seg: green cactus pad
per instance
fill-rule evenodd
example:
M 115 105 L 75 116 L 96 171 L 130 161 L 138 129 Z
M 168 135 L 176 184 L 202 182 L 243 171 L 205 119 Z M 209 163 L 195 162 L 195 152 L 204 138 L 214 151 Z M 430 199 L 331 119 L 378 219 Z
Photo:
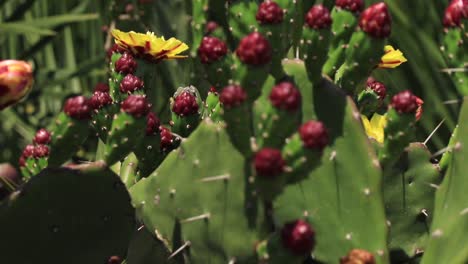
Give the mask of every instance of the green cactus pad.
M 281 223 L 304 217 L 308 218 L 316 232 L 317 246 L 312 255 L 318 260 L 327 263 L 335 263 L 350 250 L 356 248 L 365 249 L 373 253 L 378 263 L 388 263 L 388 253 L 386 245 L 387 228 L 385 222 L 383 199 L 381 191 L 381 174 L 377 159 L 360 122 L 360 115 L 351 99 L 344 97 L 337 88 L 328 81 L 324 80 L 314 91 L 315 110 L 319 120 L 323 121 L 330 132 L 331 146 L 325 149 L 322 158 L 322 165 L 312 172 L 308 178 L 297 184 L 288 186 L 274 204 L 277 219 Z
M 256 1 L 244 0 L 238 0 L 231 4 L 230 5 L 228 11 L 228 20 L 231 32 L 235 42 L 236 47 L 241 39 L 250 33 L 255 31 L 258 26 L 255 16 L 258 9 L 258 5 Z
M 145 228 L 141 228 L 134 233 L 130 242 L 129 246 L 126 260 L 127 264 L 152 264 L 161 263 L 174 264 L 179 263 L 174 259 L 168 259 L 170 255 L 170 251 L 169 250 L 164 243 L 164 242 L 158 239 L 150 233 Z
M 305 58 L 305 64 L 310 81 L 314 84 L 318 84 L 320 82 L 322 75 L 322 68 L 328 57 L 328 53 L 330 40 L 332 36 L 331 28 L 325 29 L 317 30 L 305 27 L 302 32 L 303 43 L 301 43 L 301 47 L 303 51 Z
M 134 210 L 131 205 L 129 195 L 125 187 L 117 176 L 113 172 L 99 164 L 89 164 L 76 170 L 61 168 L 44 170 L 38 175 L 34 177 L 18 191 L 12 194 L 0 209 L 0 224 L 4 227 L 0 231 L 1 238 L 0 245 L 2 249 L 1 257 L 3 263 L 27 264 L 34 263 L 60 264 L 105 263 L 110 256 L 124 256 L 133 230 L 135 226 Z
M 52 132 L 52 141 L 50 147 L 50 153 L 48 161 L 49 166 L 59 166 L 71 158 L 87 138 L 90 130 L 90 122 L 87 120 L 80 120 L 74 119 L 68 116 L 62 111 L 57 118 L 55 123 L 48 130 Z
M 131 194 L 138 213 L 146 227 L 151 233 L 157 232 L 158 236 L 168 241 L 172 245 L 175 241 L 173 235 L 179 222 L 181 230 L 181 245 L 190 245 L 189 249 L 181 252 L 190 252 L 192 263 L 226 263 L 235 257 L 239 261 L 254 254 L 254 244 L 257 239 L 258 221 L 257 214 L 247 214 L 249 208 L 255 208 L 257 204 L 256 200 L 246 200 L 246 182 L 247 177 L 244 173 L 244 161 L 242 157 L 229 142 L 229 137 L 220 126 L 205 120 L 181 145 L 178 150 L 171 153 L 151 176 L 140 181 L 130 189 Z M 176 251 L 181 246 L 173 247 L 172 252 Z
M 430 231 L 430 238 L 422 260 L 422 264 L 441 263 L 466 263 L 468 260 L 468 236 L 466 235 L 468 231 L 468 205 L 466 197 L 466 193 L 468 188 L 468 178 L 466 157 L 468 156 L 468 105 L 465 101 L 460 114 L 457 141 L 454 145 L 450 163 L 442 183 L 437 190 L 436 195 L 434 216 Z
M 384 176 L 384 196 L 387 219 L 390 227 L 389 240 L 389 246 L 390 250 L 398 254 L 402 251 L 410 258 L 423 252 L 425 247 L 428 236 L 429 228 L 433 213 L 433 202 L 437 185 L 440 183 L 441 179 L 436 165 L 430 163 L 431 154 L 422 143 L 412 143 L 406 150 L 404 154 L 393 169 L 386 172 Z M 410 259 L 399 259 L 399 261 L 407 261 Z

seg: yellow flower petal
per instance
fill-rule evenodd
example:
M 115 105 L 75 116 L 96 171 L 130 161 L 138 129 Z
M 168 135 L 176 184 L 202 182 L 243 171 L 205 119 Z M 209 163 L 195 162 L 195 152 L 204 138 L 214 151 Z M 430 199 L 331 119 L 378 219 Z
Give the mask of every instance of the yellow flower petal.
M 384 52 L 386 53 L 382 56 L 381 61 L 378 66 L 380 68 L 393 68 L 397 67 L 403 63 L 407 61 L 403 54 L 400 50 L 396 50 L 390 45 L 388 45 L 384 47 Z
M 186 44 L 179 40 L 174 38 L 167 40 L 163 37 L 158 37 L 152 32 L 147 32 L 146 34 L 138 33 L 133 31 L 125 32 L 115 29 L 111 33 L 115 39 L 115 43 L 127 51 L 132 53 L 136 56 L 156 62 L 165 59 L 171 59 L 186 58 L 187 56 L 178 54 L 190 48 Z
M 384 143 L 384 130 L 387 123 L 387 119 L 385 115 L 374 114 L 371 119 L 369 122 L 369 120 L 366 116 L 362 115 L 361 116 L 362 121 L 367 135 L 369 138 L 373 138 L 375 140 L 380 143 Z

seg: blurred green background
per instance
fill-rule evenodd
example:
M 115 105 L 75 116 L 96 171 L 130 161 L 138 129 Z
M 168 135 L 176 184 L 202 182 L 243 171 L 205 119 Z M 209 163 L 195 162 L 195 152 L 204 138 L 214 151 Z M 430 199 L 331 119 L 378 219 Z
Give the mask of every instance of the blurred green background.
M 190 45 L 190 18 L 185 11 L 190 10 L 191 0 L 151 0 L 117 1 L 103 0 L 99 1 L 85 0 L 0 0 L 0 59 L 20 59 L 30 61 L 35 67 L 35 84 L 33 90 L 26 100 L 15 106 L 0 112 L 0 162 L 10 162 L 16 165 L 21 149 L 29 142 L 38 128 L 48 126 L 60 110 L 64 99 L 75 94 L 89 95 L 96 83 L 107 81 L 106 64 L 106 49 L 112 44 L 108 34 L 109 28 L 116 27 L 123 30 L 133 30 L 143 32 L 148 30 L 167 37 L 175 36 Z M 447 67 L 439 48 L 443 34 L 442 19 L 448 0 L 387 0 L 393 20 L 391 44 L 404 52 L 409 61 L 395 70 L 379 70 L 376 74 L 378 80 L 386 84 L 391 93 L 401 90 L 409 89 L 424 100 L 424 113 L 419 125 L 417 140 L 422 141 L 432 132 L 439 122 L 445 120 L 441 127 L 427 143 L 431 151 L 435 152 L 445 146 L 456 123 L 461 97 L 448 74 L 442 71 Z M 161 98 L 168 98 L 178 86 L 190 84 L 190 77 L 185 69 L 191 66 L 189 60 L 178 62 L 163 62 L 158 65 L 159 85 Z M 79 154 L 83 159 L 95 145 L 91 138 Z M 162 108 L 167 100 L 156 103 Z M 366 5 L 380 1 L 366 0 Z M 216 13 L 209 16 L 216 17 Z

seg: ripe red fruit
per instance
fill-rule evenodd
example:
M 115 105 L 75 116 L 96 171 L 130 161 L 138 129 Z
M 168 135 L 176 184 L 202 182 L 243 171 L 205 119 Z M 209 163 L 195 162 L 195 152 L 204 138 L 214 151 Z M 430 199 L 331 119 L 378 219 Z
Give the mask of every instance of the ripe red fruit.
M 446 9 L 444 14 L 443 25 L 446 27 L 457 27 L 461 26 L 461 19 L 464 18 L 468 18 L 468 0 L 453 0 Z
M 306 25 L 311 28 L 316 29 L 320 29 L 329 28 L 331 25 L 332 21 L 329 10 L 324 6 L 321 4 L 317 4 L 319 5 L 314 5 L 308 12 L 306 15 Z
M 109 88 L 108 84 L 106 83 L 97 83 L 94 88 L 94 92 L 98 91 L 103 92 L 104 92 L 108 93 L 110 89 Z
M 135 117 L 139 117 L 146 116 L 150 110 L 151 106 L 151 105 L 143 95 L 129 95 L 121 104 L 121 110 Z
M 291 251 L 293 254 L 302 256 L 309 254 L 314 249 L 315 245 L 315 232 L 307 222 L 303 220 L 298 220 L 286 223 L 281 230 L 281 238 L 283 246 Z
M 354 249 L 349 252 L 347 256 L 340 258 L 340 264 L 354 264 L 358 263 L 363 264 L 375 264 L 376 262 L 374 257 L 373 254 L 365 250 L 361 249 Z
M 136 76 L 132 74 L 127 74 L 122 80 L 120 84 L 120 91 L 123 93 L 131 93 L 142 88 L 144 86 L 144 82 L 139 78 Z
M 279 109 L 290 111 L 296 111 L 300 107 L 301 101 L 301 96 L 299 90 L 295 87 L 293 83 L 289 82 L 282 82 L 274 86 L 269 96 L 269 98 L 273 106 Z
M 95 91 L 90 99 L 90 103 L 91 107 L 95 110 L 101 109 L 103 107 L 107 105 L 112 104 L 113 101 L 109 93 L 105 92 Z
M 261 24 L 277 24 L 282 22 L 283 20 L 284 14 L 283 10 L 277 3 L 273 1 L 268 0 L 263 2 L 259 5 L 259 7 L 256 16 L 256 20 Z
M 32 157 L 33 157 L 34 153 L 35 146 L 30 144 L 28 145 L 23 149 L 22 156 L 26 159 Z
M 358 13 L 362 11 L 364 6 L 363 0 L 336 0 L 335 5 L 340 8 L 347 10 L 354 13 Z
M 165 151 L 171 148 L 173 143 L 173 137 L 171 132 L 170 129 L 169 129 L 165 127 L 161 126 L 159 127 L 161 140 L 160 145 L 160 149 L 164 151 Z
M 375 92 L 378 96 L 381 101 L 386 97 L 386 88 L 384 84 L 380 82 L 377 81 L 371 77 L 369 77 L 367 81 L 367 87 Z
M 236 54 L 242 62 L 249 65 L 258 66 L 266 64 L 271 61 L 272 53 L 272 49 L 270 44 L 267 39 L 263 37 L 260 33 L 254 32 L 245 37 L 241 40 L 239 45 L 236 51 Z
M 51 141 L 51 133 L 45 129 L 43 128 L 37 131 L 33 140 L 33 143 L 38 144 L 49 144 Z
M 271 148 L 264 148 L 255 154 L 254 161 L 254 165 L 256 172 L 257 176 L 271 178 L 283 173 L 285 166 L 285 162 L 279 150 Z
M 383 2 L 379 2 L 370 6 L 362 12 L 359 21 L 359 25 L 361 29 L 369 35 L 375 38 L 384 38 L 388 37 L 391 33 L 391 17 L 388 11 L 387 5 Z
M 219 25 L 214 21 L 209 21 L 205 26 L 205 34 L 210 34 L 215 31 L 218 27 Z
M 126 52 L 116 61 L 115 65 L 115 69 L 117 72 L 127 74 L 134 73 L 137 67 L 137 62 L 132 55 Z
M 34 151 L 33 156 L 36 158 L 40 158 L 49 156 L 49 147 L 45 145 L 37 145 L 34 147 Z
M 220 96 L 220 100 L 223 105 L 226 109 L 232 108 L 240 105 L 246 100 L 247 96 L 246 92 L 243 89 L 243 88 L 237 85 L 230 85 L 223 88 L 223 89 Z
M 418 107 L 418 102 L 417 98 L 411 91 L 407 90 L 405 90 L 393 96 L 391 103 L 391 106 L 399 113 L 412 113 L 416 111 Z
M 202 39 L 202 41 L 198 50 L 198 55 L 200 58 L 201 62 L 205 64 L 209 64 L 219 60 L 224 57 L 227 53 L 228 49 L 226 43 L 219 39 L 215 37 L 214 37 L 207 36 Z
M 299 134 L 302 141 L 304 145 L 304 147 L 321 151 L 327 146 L 329 142 L 329 138 L 328 131 L 324 124 L 319 121 L 308 121 L 302 125 L 299 129 Z
M 146 135 L 150 136 L 152 135 L 157 135 L 155 134 L 159 133 L 160 121 L 159 119 L 154 112 L 149 112 L 147 116 L 147 122 L 146 131 Z
M 92 110 L 89 99 L 83 96 L 77 96 L 70 98 L 65 102 L 64 109 L 65 114 L 73 118 L 82 120 L 85 119 L 89 119 L 91 116 L 91 110 Z
M 199 106 L 197 102 L 196 96 L 191 93 L 187 91 L 185 91 L 176 96 L 176 97 L 173 104 L 172 109 L 173 112 L 180 116 L 187 116 L 192 115 L 198 113 Z

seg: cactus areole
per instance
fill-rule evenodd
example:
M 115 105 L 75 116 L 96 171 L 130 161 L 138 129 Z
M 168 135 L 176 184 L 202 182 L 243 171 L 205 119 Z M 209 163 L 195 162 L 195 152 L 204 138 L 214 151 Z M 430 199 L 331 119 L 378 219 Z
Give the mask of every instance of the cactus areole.
M 359 23 L 360 28 L 366 33 L 372 37 L 377 38 L 384 38 L 388 37 L 391 33 L 391 17 L 386 4 L 384 2 L 380 2 L 373 5 L 364 10 L 360 16 Z
M 270 62 L 272 55 L 272 49 L 270 44 L 267 39 L 257 32 L 254 32 L 245 37 L 241 40 L 239 45 L 236 51 L 236 54 L 242 62 L 248 65 L 257 66 L 265 65 Z
M 285 162 L 281 155 L 281 153 L 279 150 L 270 148 L 264 148 L 255 154 L 254 161 L 254 166 L 258 177 L 263 177 L 268 178 L 275 177 L 284 172 Z
M 291 251 L 293 254 L 303 256 L 308 254 L 314 249 L 315 245 L 315 232 L 307 222 L 303 220 L 297 220 L 295 221 L 289 222 L 284 225 L 281 231 L 281 238 L 283 246 Z
M 273 1 L 268 0 L 266 1 L 261 3 L 259 6 L 256 16 L 256 20 L 261 24 L 277 24 L 282 22 L 283 21 L 284 13 L 282 9 L 277 3 Z

